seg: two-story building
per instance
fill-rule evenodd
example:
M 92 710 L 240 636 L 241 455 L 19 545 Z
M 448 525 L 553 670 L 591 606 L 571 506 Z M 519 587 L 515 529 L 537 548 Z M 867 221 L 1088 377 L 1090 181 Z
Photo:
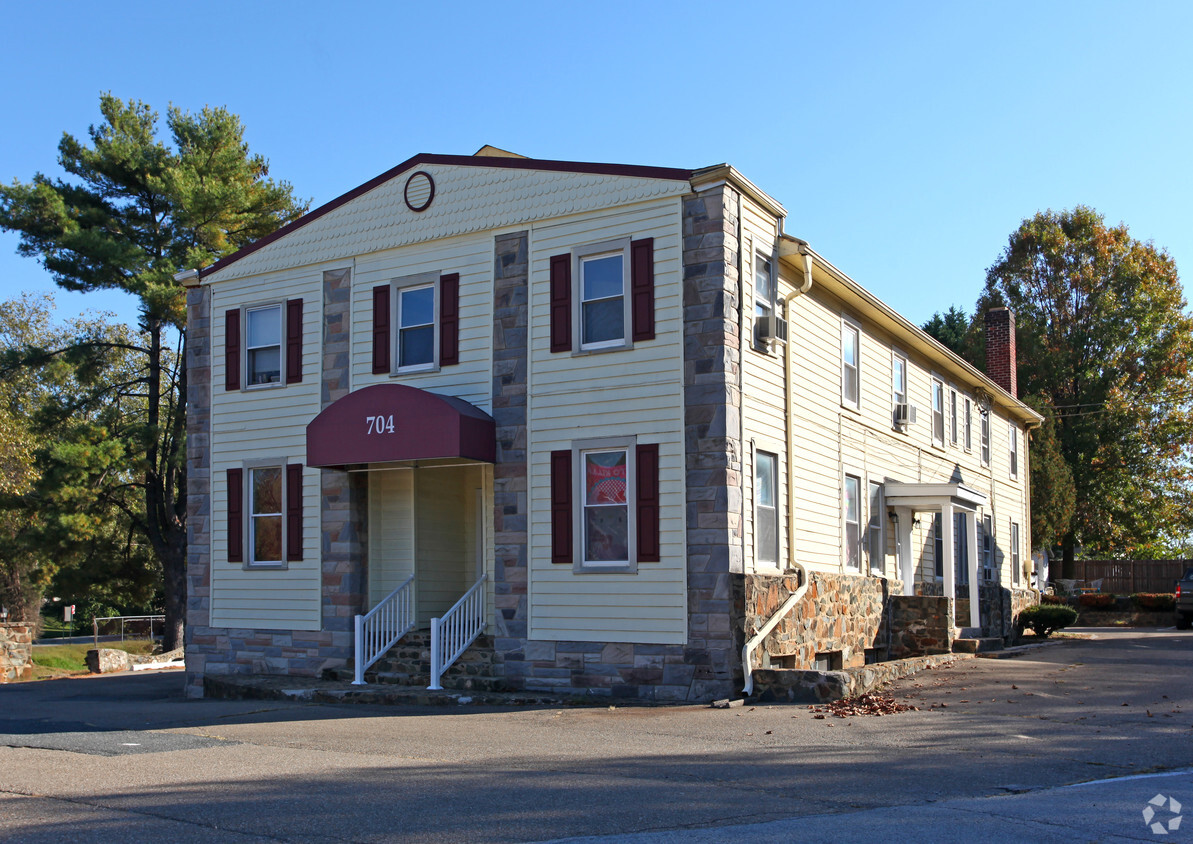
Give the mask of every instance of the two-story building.
M 704 700 L 733 694 L 756 666 L 847 667 L 902 654 L 887 618 L 891 601 L 902 595 L 957 595 L 958 626 L 1005 634 L 1014 608 L 1030 600 L 1027 432 L 1040 418 L 1014 396 L 1014 326 L 1009 311 L 991 313 L 989 358 L 1001 369 L 991 379 L 954 356 L 784 229 L 785 209 L 728 165 L 690 170 L 525 159 L 486 147 L 474 156 L 419 155 L 184 281 L 188 286 L 188 690 L 199 695 L 207 675 L 250 672 L 307 675 L 373 660 L 396 641 L 422 636 L 432 651 L 434 685 L 459 650 L 483 648 L 503 685 L 666 700 Z

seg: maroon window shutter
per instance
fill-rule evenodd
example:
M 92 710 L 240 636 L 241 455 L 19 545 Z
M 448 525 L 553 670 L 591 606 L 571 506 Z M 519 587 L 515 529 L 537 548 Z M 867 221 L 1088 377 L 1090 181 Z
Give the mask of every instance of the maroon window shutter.
M 302 464 L 291 463 L 286 465 L 286 561 L 301 561 L 303 557 L 303 468 Z
M 244 562 L 243 551 L 243 470 L 239 468 L 228 469 L 226 473 L 227 495 L 227 554 L 228 562 L 239 563 Z
M 241 309 L 228 309 L 225 315 L 225 389 L 231 391 L 240 389 L 241 361 L 240 351 L 241 333 Z
M 459 364 L 459 273 L 451 273 L 440 277 L 440 347 L 439 360 L 440 366 Z
M 637 495 L 636 506 L 637 528 L 637 561 L 642 562 L 660 562 L 660 526 L 658 448 L 658 444 L 639 444 L 636 448 L 636 479 Z
M 654 298 L 654 271 L 653 238 L 646 238 L 631 242 L 631 294 L 632 338 L 635 342 L 655 339 Z
M 286 306 L 286 365 L 285 384 L 302 383 L 303 299 L 287 299 Z
M 390 372 L 390 286 L 386 284 L 373 287 L 372 369 L 373 374 L 385 374 Z
M 572 350 L 571 303 L 571 254 L 551 256 L 550 263 L 550 352 L 566 352 Z
M 551 514 L 552 564 L 571 564 L 573 555 L 572 512 L 572 455 L 570 450 L 560 450 L 551 452 Z

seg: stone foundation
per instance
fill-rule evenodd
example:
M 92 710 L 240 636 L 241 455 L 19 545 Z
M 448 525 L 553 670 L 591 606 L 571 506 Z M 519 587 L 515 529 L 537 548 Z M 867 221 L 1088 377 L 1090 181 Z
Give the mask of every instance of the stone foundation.
M 0 684 L 30 679 L 32 675 L 32 645 L 34 629 L 33 625 L 21 622 L 0 623 Z
M 892 659 L 903 659 L 950 652 L 952 647 L 954 609 L 953 602 L 941 596 L 914 596 L 894 595 L 891 600 L 891 624 L 893 632 L 889 654 Z
M 892 597 L 901 591 L 901 582 L 866 576 L 811 572 L 808 592 L 773 631 L 756 654 L 757 667 L 778 667 L 800 669 L 814 669 L 819 654 L 839 655 L 841 669 L 865 666 L 868 651 L 875 652 L 871 659 L 885 659 L 890 645 L 888 617 Z M 746 575 L 745 580 L 746 632 L 751 635 L 770 619 L 783 603 L 799 586 L 796 576 Z
M 874 691 L 891 682 L 921 670 L 952 662 L 959 657 L 953 653 L 918 657 L 828 672 L 801 670 L 763 669 L 754 671 L 755 698 L 760 702 L 821 703 L 855 697 Z

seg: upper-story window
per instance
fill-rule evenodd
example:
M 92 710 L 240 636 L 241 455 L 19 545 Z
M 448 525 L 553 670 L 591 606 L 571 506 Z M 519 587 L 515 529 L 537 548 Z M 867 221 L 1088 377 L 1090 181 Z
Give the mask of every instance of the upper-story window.
M 991 422 L 989 409 L 983 409 L 980 414 L 980 440 L 981 464 L 988 467 L 990 463 L 991 447 Z
M 281 382 L 282 305 L 277 304 L 263 307 L 251 308 L 246 311 L 246 325 L 245 344 L 247 356 L 246 365 L 246 382 L 250 387 Z
M 897 352 L 892 352 L 892 395 L 893 411 L 897 414 L 899 406 L 907 403 L 907 381 L 908 365 L 907 358 Z
M 1008 425 L 1009 443 L 1009 477 L 1012 479 L 1017 479 L 1019 474 L 1018 461 L 1018 429 L 1013 422 Z
M 932 441 L 934 445 L 944 447 L 945 429 L 944 384 L 940 379 L 933 377 L 931 384 L 932 430 Z
M 758 318 L 774 315 L 777 296 L 777 287 L 772 260 L 761 254 L 756 254 L 754 264 L 755 329 L 754 342 L 756 348 L 765 349 L 767 344 L 760 332 L 760 326 Z
M 860 494 L 861 478 L 847 473 L 844 477 L 844 500 L 843 505 L 845 525 L 845 563 L 848 568 L 855 569 L 860 569 L 861 543 L 861 505 Z
M 281 302 L 233 308 L 226 311 L 224 321 L 224 344 L 225 390 L 253 389 L 302 382 L 303 299 L 292 299 Z
M 459 273 L 444 274 L 428 272 L 398 278 L 373 288 L 372 369 L 373 374 L 401 374 L 432 370 L 459 363 Z
M 842 404 L 849 407 L 858 408 L 860 403 L 860 331 L 856 325 L 847 320 L 843 320 L 841 344 L 842 354 Z
M 550 351 L 582 353 L 628 348 L 635 342 L 654 339 L 654 276 L 653 237 L 632 241 L 628 238 L 588 245 L 550 258 Z
M 399 288 L 397 292 L 397 366 L 398 370 L 431 367 L 435 362 L 435 332 L 436 328 L 435 307 L 435 284 Z
M 955 388 L 950 388 L 948 399 L 949 429 L 949 439 L 951 446 L 956 447 L 958 443 L 959 424 L 958 401 L 958 394 Z
M 963 403 L 963 445 L 966 452 L 972 451 L 972 402 L 969 397 L 965 397 Z

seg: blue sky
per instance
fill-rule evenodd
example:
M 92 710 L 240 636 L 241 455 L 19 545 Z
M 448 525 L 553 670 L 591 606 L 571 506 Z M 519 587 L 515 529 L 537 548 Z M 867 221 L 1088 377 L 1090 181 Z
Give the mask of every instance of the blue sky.
M 1043 209 L 1092 205 L 1112 223 L 1127 222 L 1135 236 L 1168 249 L 1181 269 L 1193 263 L 1193 182 L 1189 143 L 1193 113 L 1193 4 L 1176 2 L 824 3 L 362 3 L 260 2 L 49 4 L 0 0 L 8 81 L 0 93 L 0 180 L 29 179 L 36 171 L 57 174 L 56 146 L 64 130 L 81 137 L 97 121 L 99 92 L 146 101 L 163 113 L 170 102 L 190 111 L 219 104 L 242 116 L 250 146 L 270 159 L 272 172 L 317 206 L 418 152 L 469 154 L 487 143 L 535 157 L 689 167 L 729 162 L 788 208 L 787 229 L 918 324 L 954 303 L 971 310 L 990 266 L 1021 219 Z M 16 236 L 0 235 L 0 298 L 55 287 L 35 261 L 15 256 Z M 57 292 L 62 317 L 97 307 L 134 320 L 136 307 L 116 296 Z

